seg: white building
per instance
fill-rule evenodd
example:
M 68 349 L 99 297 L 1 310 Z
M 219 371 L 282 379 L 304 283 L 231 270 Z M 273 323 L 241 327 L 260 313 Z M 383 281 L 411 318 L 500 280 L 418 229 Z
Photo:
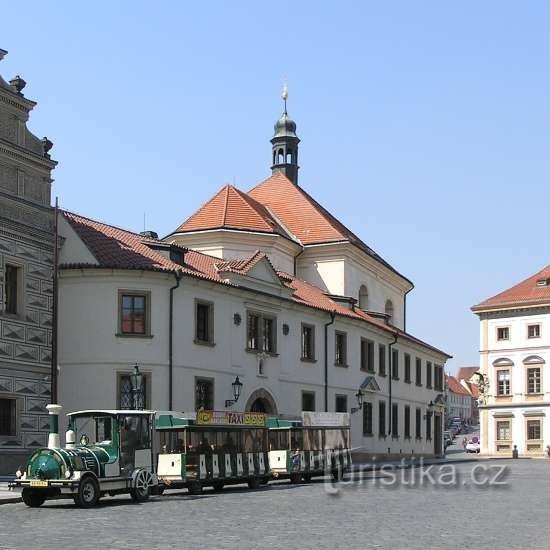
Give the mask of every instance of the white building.
M 481 393 L 480 418 L 482 452 L 492 454 L 503 453 L 510 454 L 516 444 L 519 455 L 534 455 L 544 453 L 550 441 L 550 381 L 550 372 L 547 365 L 550 360 L 550 265 L 539 272 L 511 288 L 471 308 L 480 317 L 480 372 L 485 376 L 480 386 Z
M 273 140 L 273 175 L 247 193 L 227 185 L 163 241 L 151 233 L 140 235 L 64 211 L 59 229 L 64 239 L 60 260 L 60 357 L 62 402 L 67 409 L 131 407 L 129 373 L 136 360 L 146 376 L 144 405 L 158 409 L 188 410 L 202 408 L 250 410 L 295 417 L 303 410 L 350 412 L 357 404 L 358 391 L 364 398 L 363 408 L 352 415 L 352 442 L 368 454 L 423 455 L 441 454 L 443 422 L 443 367 L 449 355 L 405 332 L 405 297 L 414 285 L 393 268 L 298 186 L 296 127 L 285 112 L 277 124 Z M 242 396 L 237 404 L 225 403 L 232 398 L 232 384 L 237 376 L 243 384 Z

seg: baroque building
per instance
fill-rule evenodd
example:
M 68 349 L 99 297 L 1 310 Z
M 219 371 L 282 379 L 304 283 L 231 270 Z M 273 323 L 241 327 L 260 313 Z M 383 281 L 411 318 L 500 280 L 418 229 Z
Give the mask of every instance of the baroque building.
M 52 321 L 52 276 L 54 237 L 53 229 L 54 213 L 50 205 L 51 185 L 51 172 L 57 163 L 48 156 L 52 144 L 47 138 L 39 139 L 26 128 L 30 112 L 37 104 L 24 96 L 25 80 L 17 76 L 8 82 L 0 77 L 0 366 L 0 474 L 11 473 L 25 460 L 34 448 L 44 446 L 47 440 L 48 415 L 45 406 L 49 401 Z M 6 56 L 6 51 L 0 49 L 0 61 Z
M 352 412 L 352 443 L 365 455 L 401 456 L 441 454 L 444 417 L 444 364 L 450 355 L 406 332 L 406 296 L 414 285 L 298 185 L 298 140 L 295 122 L 288 116 L 286 105 L 271 140 L 272 174 L 247 192 L 227 184 L 163 240 L 151 231 L 138 234 L 70 212 L 60 213 L 59 225 L 64 244 L 60 252 L 60 396 L 66 409 L 132 407 L 129 376 L 136 361 L 144 375 L 143 406 L 161 410 L 236 409 L 296 418 L 303 411 Z M 243 385 L 240 400 L 233 404 L 232 384 L 238 376 Z
M 481 452 L 489 454 L 511 454 L 515 445 L 520 456 L 543 455 L 550 442 L 550 388 L 550 351 L 550 265 L 522 282 L 472 307 L 472 311 L 480 318 L 480 403 L 479 407 L 480 421 Z

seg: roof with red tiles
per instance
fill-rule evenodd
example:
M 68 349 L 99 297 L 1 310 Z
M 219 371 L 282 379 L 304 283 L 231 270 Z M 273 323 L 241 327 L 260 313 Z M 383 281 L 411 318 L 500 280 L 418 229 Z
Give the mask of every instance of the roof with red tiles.
M 447 382 L 449 391 L 456 394 L 465 395 L 470 395 L 469 393 L 460 383 L 455 377 L 448 375 L 447 378 Z
M 479 389 L 478 385 L 472 383 L 462 379 L 461 383 L 462 387 L 466 389 L 467 391 L 472 397 L 477 398 L 479 397 Z
M 247 258 L 222 261 L 215 264 L 215 266 L 218 272 L 232 272 L 246 274 L 256 265 L 262 260 L 265 259 L 271 264 L 265 253 L 259 250 L 257 250 L 254 254 Z
M 402 275 L 322 206 L 303 189 L 289 180 L 283 173 L 276 172 L 249 191 L 248 195 L 269 208 L 286 227 L 305 245 L 323 244 L 342 241 L 351 243 L 398 275 L 412 284 Z
M 267 209 L 253 198 L 231 185 L 225 185 L 207 202 L 177 228 L 175 232 L 187 232 L 217 229 L 227 229 L 251 231 L 265 233 L 275 233 L 291 239 L 292 237 Z
M 478 366 L 475 366 L 471 367 L 461 367 L 458 372 L 456 378 L 459 380 L 469 380 L 475 373 L 479 371 L 479 367 Z
M 539 305 L 543 303 L 550 303 L 550 264 L 530 277 L 510 288 L 472 307 L 472 311 L 477 312 L 486 309 L 498 309 L 502 307 L 522 306 L 531 305 Z
M 234 286 L 230 281 L 221 277 L 220 272 L 231 270 L 241 273 L 248 271 L 262 259 L 267 258 L 263 252 L 258 251 L 250 257 L 242 260 L 223 261 L 216 257 L 179 247 L 174 247 L 185 253 L 181 264 L 171 260 L 156 249 L 159 245 L 166 247 L 165 242 L 107 224 L 67 211 L 60 211 L 95 258 L 99 264 L 61 264 L 60 269 L 106 268 L 115 269 L 130 269 L 167 272 L 178 272 L 185 276 L 191 276 L 227 285 Z M 333 300 L 322 290 L 285 272 L 276 272 L 282 284 L 293 291 L 292 300 L 305 306 L 366 322 L 392 334 L 396 334 L 414 343 L 450 358 L 448 354 L 397 328 L 371 316 L 359 308 L 352 309 Z

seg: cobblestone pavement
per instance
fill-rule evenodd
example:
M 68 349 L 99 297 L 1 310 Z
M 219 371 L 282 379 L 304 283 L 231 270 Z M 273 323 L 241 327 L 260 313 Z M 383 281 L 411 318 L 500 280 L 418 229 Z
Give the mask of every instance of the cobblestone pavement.
M 331 495 L 322 481 L 294 486 L 282 482 L 252 492 L 242 487 L 225 488 L 220 494 L 206 491 L 201 496 L 191 497 L 185 491 L 172 492 L 143 504 L 134 504 L 126 497 L 106 498 L 94 509 L 84 510 L 76 508 L 71 501 L 50 501 L 38 509 L 30 509 L 21 503 L 3 505 L 0 509 L 0 549 L 64 549 L 77 547 L 81 550 L 145 548 L 158 549 L 238 548 L 331 549 L 422 549 L 461 548 L 492 549 L 500 547 L 536 550 L 550 548 L 550 532 L 547 527 L 550 489 L 550 460 L 511 460 L 456 464 L 456 478 L 450 479 L 450 466 L 432 468 L 430 476 L 445 483 L 456 481 L 454 486 L 430 486 L 425 476 L 420 482 L 419 468 L 395 472 L 406 477 L 390 487 L 391 471 L 380 474 L 366 473 L 362 481 L 347 485 L 335 495 Z M 477 486 L 472 480 L 482 481 L 485 476 L 494 476 L 502 466 L 509 472 L 497 480 L 508 484 Z M 414 480 L 415 486 L 404 486 Z

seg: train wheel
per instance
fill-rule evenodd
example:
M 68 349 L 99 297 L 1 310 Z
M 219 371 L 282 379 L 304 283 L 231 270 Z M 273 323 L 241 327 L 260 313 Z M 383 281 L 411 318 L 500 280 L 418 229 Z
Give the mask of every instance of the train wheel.
M 46 499 L 46 495 L 28 488 L 24 488 L 22 492 L 22 499 L 25 504 L 30 507 L 40 507 L 44 503 Z
M 217 481 L 213 483 L 213 487 L 214 491 L 218 492 L 222 490 L 223 490 L 224 485 L 223 481 Z
M 100 496 L 100 492 L 98 482 L 92 476 L 86 476 L 81 481 L 78 489 L 78 493 L 73 497 L 76 505 L 83 508 L 89 508 L 94 506 L 98 503 Z
M 296 484 L 300 483 L 301 479 L 301 474 L 295 473 L 291 473 L 290 476 L 290 483 L 295 484 Z
M 312 477 L 311 474 L 304 474 L 302 478 L 305 483 L 310 483 L 312 481 Z
M 146 501 L 149 497 L 152 485 L 153 485 L 153 478 L 152 474 L 148 471 L 144 469 L 140 469 L 133 473 L 133 486 L 130 490 L 130 494 L 133 501 L 138 502 L 142 502 Z
M 188 487 L 188 492 L 192 495 L 198 495 L 202 493 L 202 489 L 203 489 L 202 485 L 198 482 L 194 481 L 196 482 L 191 482 Z
M 261 485 L 266 485 L 268 484 L 270 479 L 269 476 L 263 476 L 260 481 Z

